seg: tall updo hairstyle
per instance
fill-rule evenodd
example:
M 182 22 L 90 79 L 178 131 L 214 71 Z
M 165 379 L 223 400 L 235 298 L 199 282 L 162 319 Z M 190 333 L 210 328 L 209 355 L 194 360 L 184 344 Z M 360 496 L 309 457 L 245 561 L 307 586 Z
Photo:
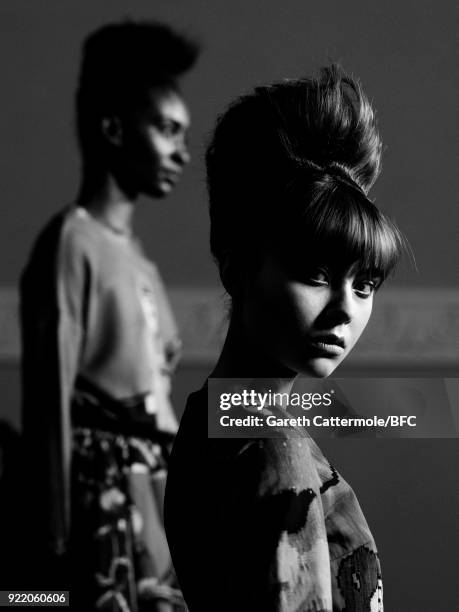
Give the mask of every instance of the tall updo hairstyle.
M 206 158 L 211 227 L 210 238 L 211 251 L 218 265 L 223 284 L 235 303 L 238 283 L 252 273 L 267 254 L 274 255 L 293 271 L 315 263 L 347 266 L 357 263 L 360 270 L 368 272 L 383 281 L 398 262 L 403 241 L 395 225 L 370 200 L 368 194 L 380 171 L 382 144 L 377 130 L 374 112 L 358 81 L 349 76 L 336 64 L 321 70 L 318 77 L 283 81 L 273 85 L 260 87 L 236 100 L 219 119 L 207 150 Z

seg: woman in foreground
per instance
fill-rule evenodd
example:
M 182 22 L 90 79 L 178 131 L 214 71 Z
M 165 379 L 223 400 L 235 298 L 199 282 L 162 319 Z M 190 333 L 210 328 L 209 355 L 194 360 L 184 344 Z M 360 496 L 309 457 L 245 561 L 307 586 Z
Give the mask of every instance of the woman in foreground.
M 400 252 L 401 236 L 393 224 L 377 209 L 367 195 L 380 170 L 381 145 L 371 107 L 358 83 L 334 66 L 322 70 L 318 78 L 285 82 L 261 88 L 237 100 L 219 120 L 207 156 L 212 248 L 224 287 L 232 298 L 231 320 L 225 344 L 211 378 L 268 379 L 272 392 L 288 392 L 296 376 L 328 377 L 354 347 L 370 318 L 375 292 L 394 267 Z M 208 398 L 207 386 L 190 396 L 173 450 L 166 493 L 166 530 L 174 564 L 190 612 L 212 609 L 220 611 L 379 611 L 383 610 L 381 573 L 375 544 L 354 492 L 329 463 L 309 435 L 283 429 L 275 439 L 207 439 Z

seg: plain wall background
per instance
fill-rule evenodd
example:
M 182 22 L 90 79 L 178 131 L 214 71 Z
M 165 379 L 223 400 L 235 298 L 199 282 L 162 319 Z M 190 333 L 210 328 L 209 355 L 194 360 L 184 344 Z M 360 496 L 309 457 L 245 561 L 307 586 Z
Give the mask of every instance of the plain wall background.
M 245 0 L 161 0 L 93 2 L 49 0 L 45 3 L 3 0 L 0 10 L 0 72 L 2 80 L 0 131 L 3 150 L 1 165 L 2 217 L 0 248 L 0 285 L 15 283 L 32 241 L 44 219 L 75 196 L 78 179 L 78 158 L 73 136 L 73 94 L 75 89 L 81 41 L 89 31 L 106 22 L 124 16 L 161 18 L 197 35 L 204 43 L 204 52 L 196 71 L 188 78 L 186 90 L 193 113 L 192 146 L 193 162 L 178 190 L 166 202 L 149 202 L 139 208 L 138 226 L 148 251 L 153 254 L 170 285 L 206 285 L 216 283 L 216 274 L 207 252 L 208 232 L 203 163 L 204 142 L 217 116 L 231 99 L 259 83 L 306 74 L 330 60 L 340 60 L 346 69 L 358 75 L 376 107 L 385 146 L 384 170 L 373 192 L 378 204 L 394 216 L 408 236 L 416 256 L 419 274 L 411 270 L 400 273 L 395 282 L 405 285 L 457 286 L 459 267 L 456 245 L 459 222 L 456 181 L 459 152 L 457 126 L 458 85 L 457 4 L 452 1 L 429 2 L 416 0 L 372 2 Z
M 386 146 L 383 173 L 372 192 L 378 204 L 392 215 L 407 235 L 415 254 L 419 273 L 405 266 L 393 281 L 396 286 L 457 287 L 459 267 L 457 252 L 459 217 L 456 182 L 458 158 L 457 4 L 452 1 L 388 0 L 384 2 L 283 0 L 151 0 L 109 1 L 48 0 L 44 3 L 21 0 L 3 0 L 0 7 L 0 67 L 2 96 L 0 102 L 1 167 L 0 287 L 15 285 L 36 234 L 46 219 L 76 196 L 79 161 L 73 136 L 73 104 L 81 42 L 85 34 L 106 22 L 126 16 L 164 19 L 201 38 L 204 49 L 199 65 L 184 84 L 192 112 L 191 152 L 194 160 L 177 190 L 165 201 L 140 203 L 137 227 L 148 253 L 157 261 L 168 285 L 204 286 L 217 284 L 217 275 L 208 253 L 208 229 L 203 158 L 205 141 L 216 117 L 231 99 L 259 83 L 306 74 L 333 59 L 360 78 L 378 112 L 380 129 Z M 458 527 L 457 440 L 352 440 L 320 442 L 324 449 L 356 490 L 379 545 L 383 564 L 386 608 L 389 612 L 448 611 L 457 608 Z M 18 424 L 19 382 L 17 363 L 0 366 L 1 414 Z M 179 410 L 187 393 L 203 381 L 207 367 L 187 367 L 179 373 L 174 394 Z M 387 376 L 400 374 L 387 369 Z M 447 375 L 440 367 L 436 375 Z

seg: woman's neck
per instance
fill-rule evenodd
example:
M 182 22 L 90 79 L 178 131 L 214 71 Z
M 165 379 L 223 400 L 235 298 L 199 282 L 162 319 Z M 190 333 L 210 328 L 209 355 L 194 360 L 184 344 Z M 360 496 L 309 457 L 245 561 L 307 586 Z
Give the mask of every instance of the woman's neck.
M 128 196 L 121 188 L 115 179 L 110 173 L 96 180 L 95 177 L 85 177 L 82 183 L 77 200 L 77 204 L 87 209 L 90 214 L 103 224 L 110 228 L 114 231 L 121 234 L 131 235 L 133 226 L 133 217 L 135 206 L 135 198 Z
M 257 379 L 257 386 L 266 386 L 274 392 L 289 392 L 293 384 L 296 374 L 278 362 L 268 354 L 256 342 L 252 340 L 244 329 L 242 322 L 238 316 L 233 314 L 223 348 L 217 363 L 210 376 L 211 378 Z

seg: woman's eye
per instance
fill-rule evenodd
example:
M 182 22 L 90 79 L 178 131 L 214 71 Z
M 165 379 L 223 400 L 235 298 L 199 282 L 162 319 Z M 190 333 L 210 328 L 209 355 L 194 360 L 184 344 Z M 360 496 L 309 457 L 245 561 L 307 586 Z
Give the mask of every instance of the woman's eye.
M 376 289 L 376 283 L 371 280 L 359 280 L 354 283 L 354 291 L 359 297 L 366 298 L 370 297 Z
M 168 137 L 166 138 L 171 138 L 175 136 L 177 132 L 177 126 L 173 123 L 161 121 L 157 121 L 157 127 L 163 136 Z
M 161 131 L 164 136 L 169 137 L 173 137 L 175 134 L 174 128 L 172 125 L 168 124 L 163 124 L 161 127 Z
M 307 276 L 307 281 L 314 285 L 323 286 L 328 285 L 329 281 L 327 273 L 324 271 L 319 269 L 308 273 Z

